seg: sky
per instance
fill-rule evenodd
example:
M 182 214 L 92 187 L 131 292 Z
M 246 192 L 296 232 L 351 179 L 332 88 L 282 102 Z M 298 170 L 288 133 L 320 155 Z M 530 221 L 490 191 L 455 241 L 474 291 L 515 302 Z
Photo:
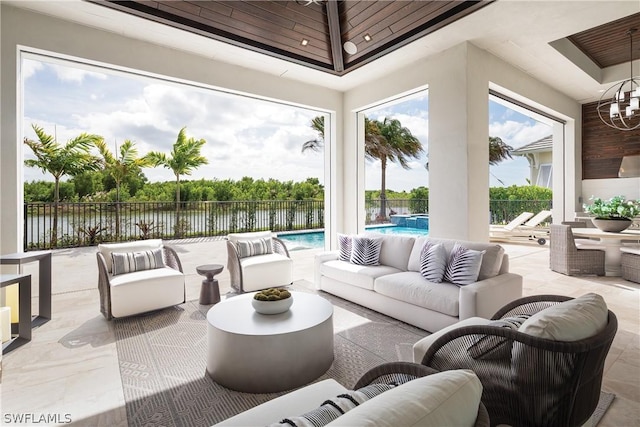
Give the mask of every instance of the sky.
M 84 132 L 101 135 L 113 149 L 127 139 L 134 141 L 141 156 L 152 150 L 169 153 L 180 129 L 186 125 L 187 137 L 207 140 L 201 152 L 210 161 L 182 179 L 240 179 L 244 177 L 301 181 L 313 176 L 324 182 L 323 169 L 324 153 L 311 151 L 301 152 L 303 142 L 318 137 L 310 126 L 311 120 L 322 112 L 188 85 L 96 68 L 76 67 L 25 58 L 23 62 L 24 100 L 24 136 L 35 140 L 32 124 L 36 124 L 62 144 Z M 396 191 L 408 191 L 419 186 L 428 186 L 428 172 L 424 167 L 428 150 L 428 95 L 424 92 L 401 101 L 367 110 L 366 115 L 371 119 L 382 120 L 386 117 L 397 119 L 419 139 L 425 148 L 425 154 L 410 163 L 411 170 L 405 170 L 396 164 L 387 164 L 387 188 Z M 489 134 L 516 148 L 551 134 L 550 127 L 494 102 L 490 102 Z M 490 186 L 501 186 L 498 178 L 506 185 L 525 185 L 530 173 L 526 159 L 516 157 L 491 168 Z M 379 190 L 381 176 L 380 161 L 368 161 L 365 166 L 366 190 Z M 143 171 L 150 181 L 174 181 L 174 176 L 168 168 L 147 168 Z M 37 169 L 24 167 L 24 181 L 52 180 L 51 174 L 44 174 Z M 33 158 L 31 150 L 24 146 L 24 158 Z

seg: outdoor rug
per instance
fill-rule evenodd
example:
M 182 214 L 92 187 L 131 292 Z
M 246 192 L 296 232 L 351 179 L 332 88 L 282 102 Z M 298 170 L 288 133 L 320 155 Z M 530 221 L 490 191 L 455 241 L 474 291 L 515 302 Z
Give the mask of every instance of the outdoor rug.
M 129 426 L 183 426 L 188 427 L 209 426 L 285 393 L 252 394 L 233 391 L 216 384 L 206 373 L 207 332 L 206 313 L 210 306 L 200 306 L 197 301 L 190 301 L 179 306 L 129 318 L 115 320 L 116 343 Z M 321 295 L 334 304 L 334 362 L 328 371 L 316 381 L 332 378 L 350 389 L 363 373 L 380 364 L 389 361 L 412 361 L 412 345 L 428 333 L 412 326 L 328 294 Z M 607 401 L 601 396 L 599 407 L 587 426 L 595 426 L 614 398 L 610 393 Z M 295 290 L 310 291 L 297 285 Z

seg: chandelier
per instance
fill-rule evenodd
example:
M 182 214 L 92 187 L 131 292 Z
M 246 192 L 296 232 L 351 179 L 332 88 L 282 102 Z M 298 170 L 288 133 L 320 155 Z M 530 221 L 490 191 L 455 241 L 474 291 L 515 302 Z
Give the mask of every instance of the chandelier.
M 630 78 L 623 81 L 612 86 L 604 92 L 599 101 L 597 108 L 598 114 L 603 123 L 610 127 L 618 130 L 627 131 L 634 130 L 640 128 L 640 77 L 633 77 L 633 35 L 638 29 L 632 28 L 625 33 L 629 36 L 630 42 Z

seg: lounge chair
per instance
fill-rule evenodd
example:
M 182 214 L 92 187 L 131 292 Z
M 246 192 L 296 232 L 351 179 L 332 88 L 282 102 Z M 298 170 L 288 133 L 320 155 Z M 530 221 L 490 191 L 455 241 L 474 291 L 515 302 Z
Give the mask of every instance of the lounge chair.
M 516 221 L 514 220 L 506 226 L 502 227 L 491 226 L 490 231 L 490 239 L 495 240 L 510 240 L 514 238 L 526 238 L 529 240 L 537 240 L 538 244 L 543 245 L 545 244 L 549 233 L 549 227 L 542 227 L 539 225 L 551 216 L 551 211 L 547 210 L 542 210 L 523 224 L 516 225 L 515 227 L 507 228 L 510 225 Z
M 530 219 L 534 214 L 530 212 L 523 212 L 506 225 L 495 225 L 491 224 L 490 227 L 491 231 L 495 230 L 496 231 L 510 231 L 514 229 L 518 226 L 523 224 L 526 221 Z

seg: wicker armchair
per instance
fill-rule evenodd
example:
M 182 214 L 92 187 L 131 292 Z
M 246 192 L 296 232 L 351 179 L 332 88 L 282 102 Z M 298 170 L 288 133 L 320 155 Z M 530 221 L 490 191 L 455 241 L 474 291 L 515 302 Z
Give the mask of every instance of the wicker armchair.
M 492 425 L 505 424 L 516 426 L 579 426 L 587 421 L 597 406 L 599 399 L 605 359 L 617 330 L 617 317 L 609 310 L 607 324 L 604 330 L 594 336 L 582 340 L 570 342 L 549 340 L 531 336 L 510 328 L 483 325 L 462 327 L 451 330 L 436 340 L 427 351 L 422 360 L 422 364 L 441 371 L 455 369 L 472 369 L 480 379 L 483 386 L 482 400 L 488 411 Z M 524 314 L 533 314 L 555 304 L 572 298 L 554 295 L 540 295 L 519 299 L 505 306 L 493 316 L 493 320 Z M 488 336 L 509 340 L 512 346 L 506 357 L 488 360 L 472 357 L 468 349 L 481 338 Z
M 186 299 L 185 286 L 185 279 L 179 257 L 173 248 L 163 245 L 161 240 L 157 239 L 122 243 L 104 244 L 99 244 L 97 253 L 98 275 L 98 286 L 100 297 L 100 311 L 107 320 L 142 313 L 183 303 Z M 159 268 L 116 275 L 112 275 L 112 253 L 136 252 L 157 249 L 162 248 L 164 268 Z
M 415 363 L 407 362 L 389 362 L 377 366 L 371 369 L 361 376 L 353 388 L 355 390 L 374 383 L 383 383 L 387 384 L 393 382 L 403 383 L 418 378 L 437 373 L 438 371 L 427 366 Z M 489 415 L 486 408 L 482 402 L 481 402 L 478 408 L 478 415 L 474 427 L 490 427 Z
M 581 249 L 577 248 L 570 225 L 564 225 L 552 224 L 550 230 L 550 266 L 551 270 L 570 276 L 579 275 L 593 275 L 604 276 L 605 272 L 604 263 L 605 255 L 603 251 L 596 249 Z
M 232 233 L 227 236 L 227 268 L 230 275 L 231 287 L 235 293 L 245 293 L 273 287 L 290 285 L 293 280 L 292 266 L 293 262 L 284 242 L 268 231 L 266 232 Z M 272 253 L 243 257 L 239 253 L 237 243 L 243 241 L 248 241 L 266 238 L 271 240 Z

